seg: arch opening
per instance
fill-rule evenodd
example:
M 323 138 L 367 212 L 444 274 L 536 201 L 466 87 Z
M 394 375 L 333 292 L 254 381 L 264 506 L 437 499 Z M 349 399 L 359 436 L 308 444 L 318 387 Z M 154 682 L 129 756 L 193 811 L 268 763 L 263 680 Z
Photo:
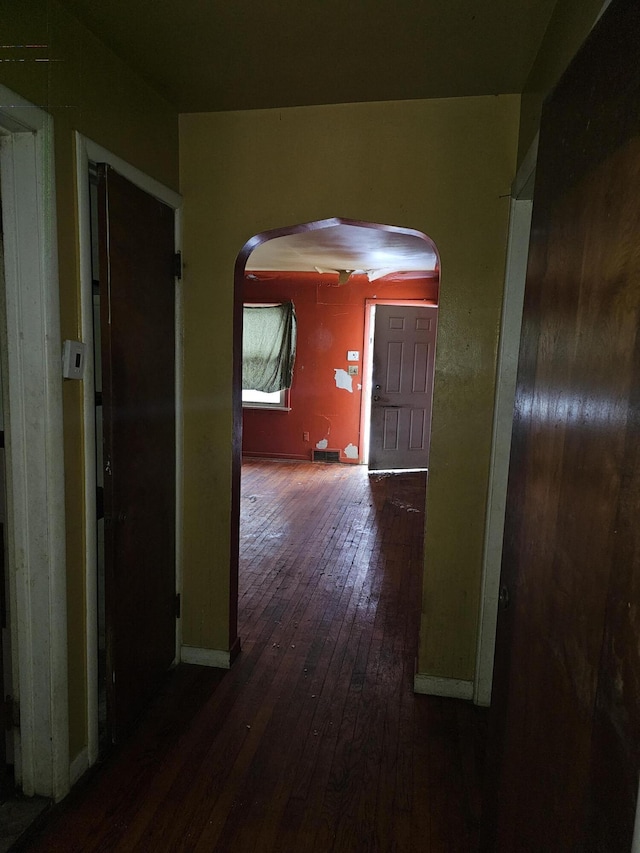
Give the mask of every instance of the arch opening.
M 230 638 L 230 649 L 237 641 L 239 536 L 240 528 L 240 479 L 242 455 L 313 461 L 329 459 L 349 464 L 369 464 L 374 370 L 374 340 L 377 336 L 376 313 L 382 313 L 381 306 L 413 310 L 416 316 L 429 313 L 428 323 L 432 331 L 430 357 L 417 377 L 412 363 L 413 381 L 426 383 L 430 408 L 420 427 L 414 424 L 414 436 L 426 430 L 427 453 L 441 261 L 434 242 L 424 233 L 408 228 L 337 218 L 332 218 L 264 232 L 250 238 L 238 255 L 235 268 L 233 409 L 234 417 Z M 242 366 L 242 318 L 244 303 L 271 304 L 292 300 L 298 314 L 298 350 L 291 393 L 285 414 L 258 408 L 243 408 L 241 384 Z M 374 466 L 378 468 L 427 468 L 427 464 L 409 464 Z M 425 346 L 413 343 L 412 358 L 426 354 Z

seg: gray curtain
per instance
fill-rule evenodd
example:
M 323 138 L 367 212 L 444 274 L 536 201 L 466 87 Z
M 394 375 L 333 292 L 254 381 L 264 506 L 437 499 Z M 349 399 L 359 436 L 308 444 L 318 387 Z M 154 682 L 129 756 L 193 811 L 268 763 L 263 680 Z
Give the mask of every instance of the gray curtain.
M 255 390 L 268 393 L 282 390 L 291 387 L 296 345 L 296 320 L 293 302 L 273 306 L 243 307 L 243 361 L 242 390 Z

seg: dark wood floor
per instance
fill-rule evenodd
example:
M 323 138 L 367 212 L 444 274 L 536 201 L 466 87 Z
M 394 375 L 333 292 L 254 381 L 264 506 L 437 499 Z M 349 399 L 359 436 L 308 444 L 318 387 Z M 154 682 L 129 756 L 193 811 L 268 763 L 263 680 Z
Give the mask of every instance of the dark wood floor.
M 240 592 L 240 632 L 244 649 L 229 673 L 185 665 L 174 671 L 134 737 L 59 806 L 40 835 L 18 849 L 34 851 L 248 851 L 281 853 L 307 851 L 421 851 L 470 853 L 476 849 L 485 725 L 483 713 L 463 702 L 414 695 L 412 685 L 418 636 L 425 482 L 422 474 L 369 476 L 364 466 L 247 460 L 243 467 Z

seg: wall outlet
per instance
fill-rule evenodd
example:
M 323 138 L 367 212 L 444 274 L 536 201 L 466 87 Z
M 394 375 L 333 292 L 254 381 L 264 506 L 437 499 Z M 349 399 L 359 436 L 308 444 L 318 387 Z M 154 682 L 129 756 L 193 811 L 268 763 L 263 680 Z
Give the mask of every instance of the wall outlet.
M 358 375 L 359 370 L 358 365 L 348 365 L 348 375 L 352 375 L 353 376 Z

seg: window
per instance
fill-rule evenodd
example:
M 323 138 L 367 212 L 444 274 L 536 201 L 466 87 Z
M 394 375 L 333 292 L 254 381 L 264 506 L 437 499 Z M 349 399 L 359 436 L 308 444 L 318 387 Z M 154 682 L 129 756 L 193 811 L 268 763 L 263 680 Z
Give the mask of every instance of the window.
M 263 392 L 252 389 L 243 389 L 242 394 L 243 407 L 256 408 L 266 408 L 289 409 L 288 400 L 288 389 L 272 392 Z
M 289 390 L 292 380 L 296 343 L 296 320 L 293 302 L 276 305 L 245 305 L 243 312 L 243 356 L 242 399 L 244 407 L 255 408 L 289 409 Z

